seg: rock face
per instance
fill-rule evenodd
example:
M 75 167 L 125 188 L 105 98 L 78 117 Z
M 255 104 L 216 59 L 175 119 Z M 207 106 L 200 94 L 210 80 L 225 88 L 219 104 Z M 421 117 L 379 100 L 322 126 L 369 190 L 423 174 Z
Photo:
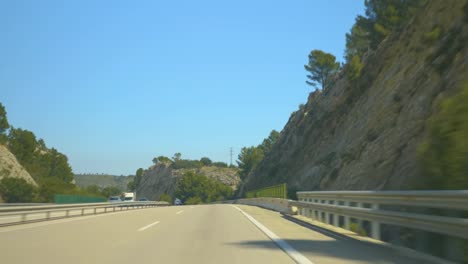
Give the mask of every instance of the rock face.
M 37 184 L 27 171 L 21 166 L 14 155 L 4 146 L 0 144 L 0 179 L 7 177 L 13 177 L 25 179 L 29 183 L 37 187 Z
M 230 186 L 234 189 L 236 188 L 240 180 L 238 174 L 237 175 L 238 170 L 234 168 L 222 168 L 211 166 L 207 166 L 196 169 L 179 169 L 175 170 L 170 167 L 170 163 L 159 163 L 151 167 L 144 171 L 141 179 L 136 191 L 138 197 L 145 197 L 151 200 L 157 200 L 163 194 L 168 194 L 172 196 L 174 195 L 177 178 L 181 176 L 188 171 L 192 171 L 198 174 L 201 174 L 221 182 L 226 185 Z
M 247 190 L 285 182 L 294 190 L 352 190 L 411 189 L 424 178 L 418 167 L 417 154 L 418 146 L 425 135 L 425 123 L 437 109 L 439 101 L 448 95 L 453 95 L 461 85 L 468 80 L 468 9 L 464 1 L 429 1 L 422 11 L 412 19 L 411 23 L 400 32 L 392 35 L 382 42 L 377 50 L 364 58 L 365 66 L 360 80 L 356 83 L 350 83 L 344 74 L 345 69 L 338 78 L 334 86 L 324 91 L 318 91 L 311 93 L 305 106 L 293 114 L 284 128 L 277 143 L 254 172 L 249 175 L 245 186 Z M 427 34 L 438 26 L 442 33 L 437 39 L 428 39 Z

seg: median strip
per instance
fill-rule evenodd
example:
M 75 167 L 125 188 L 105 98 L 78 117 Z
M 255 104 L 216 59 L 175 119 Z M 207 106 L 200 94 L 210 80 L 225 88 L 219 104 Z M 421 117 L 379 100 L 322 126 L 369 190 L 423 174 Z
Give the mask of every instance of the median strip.
M 152 223 L 137 230 L 138 231 L 143 231 L 155 225 L 160 223 L 160 221 L 155 221 L 157 222 Z
M 278 247 L 279 247 L 295 261 L 300 264 L 315 264 L 312 262 L 299 252 L 297 251 L 291 246 L 286 242 L 280 238 L 274 233 L 254 218 L 235 205 L 230 205 L 232 206 L 239 211 L 258 228 L 274 242 L 276 243 Z

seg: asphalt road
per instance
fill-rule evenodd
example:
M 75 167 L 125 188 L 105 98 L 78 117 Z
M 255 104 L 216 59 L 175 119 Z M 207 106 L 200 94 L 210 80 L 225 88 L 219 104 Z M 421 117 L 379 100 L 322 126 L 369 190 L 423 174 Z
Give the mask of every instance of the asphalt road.
M 137 263 L 295 263 L 291 255 L 306 263 L 322 264 L 329 263 L 414 263 L 419 262 L 385 248 L 353 241 L 337 239 L 298 225 L 282 217 L 278 213 L 250 206 L 214 205 L 160 207 L 48 221 L 0 228 L 0 262 L 12 264 L 21 263 L 47 264 L 56 263 L 98 263 L 102 264 Z M 265 230 L 270 235 L 276 235 L 280 240 L 274 241 L 265 234 Z M 261 229 L 251 221 L 257 221 Z M 287 248 L 281 249 L 276 242 Z

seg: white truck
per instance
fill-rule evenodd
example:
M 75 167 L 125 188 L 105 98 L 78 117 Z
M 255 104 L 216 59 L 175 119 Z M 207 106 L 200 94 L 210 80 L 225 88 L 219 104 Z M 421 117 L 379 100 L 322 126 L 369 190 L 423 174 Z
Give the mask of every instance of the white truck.
M 123 201 L 128 202 L 132 202 L 136 201 L 136 193 L 132 192 L 124 192 L 123 195 Z

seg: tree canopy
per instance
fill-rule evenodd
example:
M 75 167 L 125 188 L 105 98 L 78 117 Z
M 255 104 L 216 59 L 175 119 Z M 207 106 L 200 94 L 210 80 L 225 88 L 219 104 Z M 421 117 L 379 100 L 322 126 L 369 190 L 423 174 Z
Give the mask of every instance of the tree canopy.
M 176 189 L 175 196 L 183 201 L 187 204 L 194 204 L 211 202 L 213 201 L 229 199 L 232 195 L 233 191 L 232 191 L 231 187 L 225 185 L 220 182 L 202 175 L 190 171 L 183 174 L 178 180 L 176 184 Z
M 5 177 L 0 180 L 0 194 L 5 202 L 9 203 L 28 202 L 32 202 L 35 189 L 35 187 L 27 182 L 27 181 L 21 178 Z
M 53 200 L 53 194 L 58 193 L 66 194 L 71 192 L 75 192 L 79 191 L 77 187 L 71 183 L 74 178 L 72 170 L 67 157 L 54 148 L 48 148 L 42 139 L 38 140 L 33 132 L 25 129 L 11 127 L 8 123 L 4 107 L 0 103 L 0 137 L 4 136 L 8 127 L 8 134 L 4 139 L 7 147 L 15 156 L 19 163 L 23 166 L 39 185 L 39 188 L 33 188 L 34 192 L 34 197 L 37 201 L 50 202 Z
M 261 144 L 257 146 L 245 147 L 242 148 L 240 154 L 239 152 L 237 163 L 240 170 L 239 173 L 241 180 L 244 180 L 250 172 L 254 170 L 257 166 L 263 159 L 266 154 L 270 152 L 274 144 L 278 141 L 280 134 L 277 130 L 272 130 L 267 138 L 264 139 Z
M 4 106 L 0 102 L 0 143 L 5 143 L 6 139 L 6 132 L 7 130 L 10 126 L 8 122 L 7 115 L 7 113 Z
M 340 68 L 340 64 L 336 60 L 335 56 L 329 53 L 324 52 L 320 50 L 312 50 L 308 56 L 309 60 L 307 65 L 304 65 L 306 71 L 310 73 L 307 77 L 308 79 L 306 83 L 317 88 L 320 84 L 323 89 L 327 88 L 330 84 L 334 76 Z

